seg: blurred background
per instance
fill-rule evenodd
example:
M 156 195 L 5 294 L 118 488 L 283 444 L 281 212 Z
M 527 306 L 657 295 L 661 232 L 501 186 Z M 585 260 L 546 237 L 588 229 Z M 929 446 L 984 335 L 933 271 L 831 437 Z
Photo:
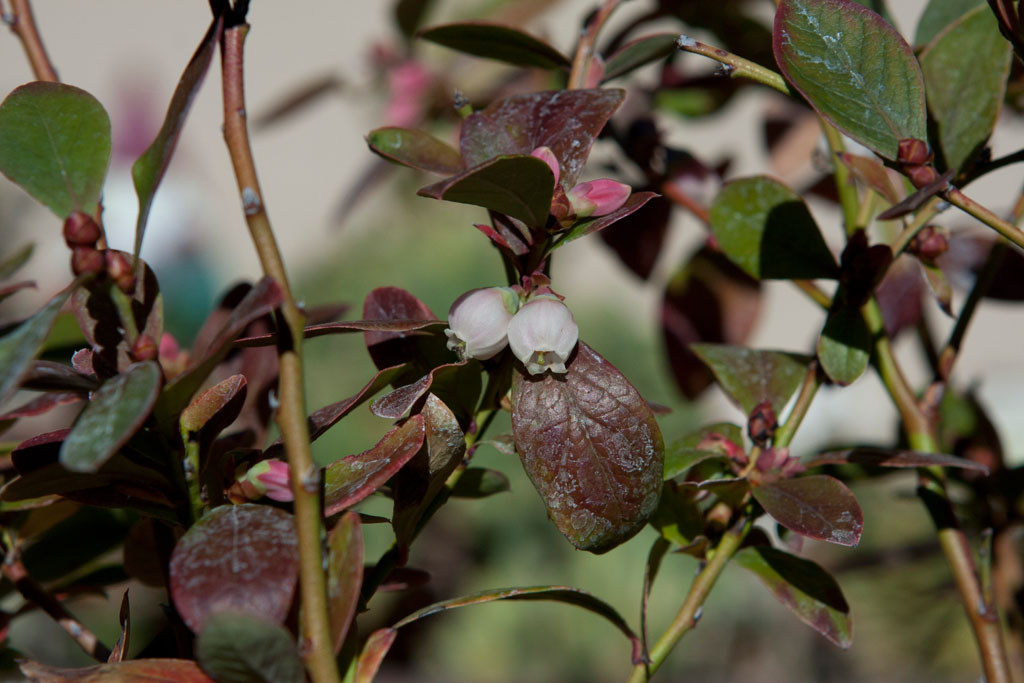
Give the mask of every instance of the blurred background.
M 406 47 L 393 19 L 393 1 L 373 2 L 252 3 L 246 67 L 248 110 L 264 196 L 298 295 L 309 305 L 343 301 L 356 319 L 367 291 L 386 284 L 408 289 L 444 318 L 451 301 L 470 288 L 504 283 L 499 257 L 471 224 L 486 219 L 481 209 L 415 197 L 415 190 L 431 180 L 413 171 L 385 166 L 367 150 L 363 135 L 382 124 L 415 126 L 431 118 L 430 131 L 453 142 L 457 128 L 448 109 L 453 87 L 477 101 L 502 87 L 539 90 L 554 86 L 543 74 L 517 78 L 515 70 L 429 45 Z M 915 476 L 907 472 L 854 488 L 865 512 L 864 540 L 856 551 L 805 543 L 804 552 L 836 573 L 854 612 L 855 644 L 842 652 L 790 616 L 751 576 L 730 570 L 707 604 L 699 628 L 679 646 L 658 677 L 667 681 L 955 681 L 977 676 L 973 643 L 942 560 L 928 551 L 931 524 L 914 494 Z M 603 557 L 575 552 L 554 529 L 515 458 L 484 445 L 477 462 L 507 474 L 512 491 L 483 501 L 454 501 L 428 526 L 409 563 L 432 574 L 428 586 L 378 599 L 360 623 L 365 632 L 426 603 L 487 588 L 549 584 L 574 585 L 599 595 L 637 625 L 644 563 L 655 533 L 650 529 Z M 174 85 L 210 21 L 207 3 L 48 0 L 35 3 L 36 20 L 61 79 L 95 94 L 111 115 L 115 149 L 105 194 L 105 224 L 112 246 L 130 250 L 137 207 L 129 168 L 158 130 Z M 220 131 L 219 61 L 215 60 L 155 201 L 142 254 L 161 280 L 169 328 L 185 347 L 227 285 L 259 275 Z M 434 617 L 402 631 L 381 672 L 381 681 L 618 681 L 629 675 L 629 645 L 611 626 L 574 608 L 541 602 L 481 606 Z M 574 310 L 583 338 L 624 372 L 647 399 L 673 409 L 661 422 L 667 442 L 702 423 L 743 417 L 715 388 L 693 403 L 682 398 L 669 369 L 659 319 L 664 289 L 686 256 L 706 240 L 698 220 L 677 210 L 647 278 L 637 277 L 600 238 L 586 238 L 559 252 L 553 268 L 556 286 Z M 654 120 L 664 140 L 712 166 L 728 160 L 725 178 L 768 172 L 801 189 L 815 176 L 816 126 L 799 125 L 800 110 L 758 87 L 745 87 L 714 107 L 699 98 L 711 96 L 665 85 L 657 65 L 613 84 L 631 88 L 622 116 L 633 116 L 655 101 Z M 976 384 L 1010 456 L 1024 452 L 1020 391 L 1024 373 L 1011 339 L 1024 333 L 1024 324 L 1005 304 L 987 303 L 977 316 L 956 374 L 963 386 Z M 36 253 L 24 275 L 39 281 L 39 290 L 0 303 L 5 320 L 27 313 L 68 282 L 67 255 L 56 219 L 10 182 L 0 183 L 0 231 L 4 252 L 34 241 Z M 822 391 L 792 448 L 798 456 L 829 444 L 893 440 L 896 415 L 870 372 L 848 389 Z M 438 0 L 425 24 L 472 19 L 508 21 L 569 52 L 591 2 Z M 317 338 L 308 345 L 309 407 L 315 408 L 355 393 L 374 372 L 359 335 Z M 807 353 L 820 330 L 823 314 L 785 282 L 765 284 L 765 304 L 748 344 Z M 45 618 L 31 615 L 12 624 L 11 642 L 28 657 L 56 664 L 86 663 Z M 315 443 L 315 456 L 324 463 L 369 448 L 388 427 L 363 409 Z M 696 570 L 695 559 L 669 555 L 654 591 L 649 622 L 655 636 L 670 621 Z M 1019 168 L 1012 165 L 973 188 L 972 197 L 1005 214 L 1021 186 Z M 32 78 L 19 43 L 7 32 L 0 34 L 0 91 L 6 93 Z M 132 585 L 134 638 L 140 648 L 164 598 Z M 112 642 L 118 627 L 108 602 L 91 596 L 71 608 Z M 992 141 L 993 157 L 1017 150 L 1024 142 L 1021 117 L 1006 111 Z M 720 3 L 767 30 L 774 9 L 770 0 Z M 837 211 L 825 200 L 810 203 L 835 252 L 842 247 Z M 924 0 L 890 2 L 894 23 L 912 38 Z M 794 124 L 786 156 L 766 144 L 767 114 Z M 613 34 L 650 9 L 651 2 L 625 2 L 608 27 Z M 588 178 L 623 164 L 608 144 L 597 143 Z M 689 54 L 674 60 L 681 73 L 711 76 L 716 65 Z M 368 557 L 373 558 L 391 542 L 384 527 L 367 526 Z M 686 31 L 716 44 L 718 36 L 668 19 L 643 30 Z M 898 345 L 916 382 L 928 375 L 909 345 Z M 952 323 L 933 306 L 927 323 L 946 335 Z M 366 513 L 389 515 L 389 500 L 370 499 Z M 970 220 L 947 212 L 939 222 L 950 227 L 970 226 Z M 311 94 L 303 103 L 281 109 L 303 91 Z M 507 420 L 492 433 L 509 432 Z

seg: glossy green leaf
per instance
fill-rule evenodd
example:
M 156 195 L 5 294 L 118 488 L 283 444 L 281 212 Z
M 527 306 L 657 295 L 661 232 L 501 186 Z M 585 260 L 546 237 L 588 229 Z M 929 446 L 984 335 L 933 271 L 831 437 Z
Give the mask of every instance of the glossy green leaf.
M 838 646 L 846 649 L 852 644 L 852 622 L 848 605 L 835 579 L 817 564 L 774 548 L 763 546 L 754 546 L 740 549 L 732 559 L 737 565 L 755 574 L 779 601 L 795 613 L 797 617 Z
M 356 613 L 363 576 L 363 563 L 364 551 L 362 530 L 358 512 L 348 510 L 338 521 L 328 536 L 327 543 L 328 556 L 327 561 L 327 593 L 331 635 L 335 653 L 340 650 Z
M 649 63 L 668 56 L 675 52 L 678 33 L 659 33 L 638 38 L 625 44 L 606 59 L 602 82 L 606 82 L 619 76 L 623 75 Z
M 856 546 L 860 540 L 863 523 L 863 517 L 860 507 L 852 493 L 843 483 L 832 477 L 824 475 L 811 475 L 792 479 L 784 479 L 752 487 L 752 495 L 770 516 L 783 526 L 803 536 L 847 546 Z
M 460 498 L 479 499 L 510 490 L 510 484 L 508 478 L 502 473 L 496 470 L 476 467 L 470 467 L 463 472 L 450 492 L 452 497 Z
M 756 176 L 728 182 L 716 197 L 710 209 L 711 229 L 723 252 L 737 265 L 753 277 L 759 279 L 807 279 L 836 277 L 837 269 L 834 257 L 826 245 L 817 225 L 800 196 L 782 183 L 765 176 Z
M 4 403 L 17 389 L 20 383 L 30 369 L 32 362 L 41 349 L 62 307 L 70 295 L 73 288 L 68 288 L 59 294 L 30 318 L 23 322 L 0 339 L 0 404 Z
M 740 347 L 715 344 L 694 344 L 690 347 L 712 371 L 718 382 L 735 403 L 739 405 L 748 416 L 758 404 L 769 401 L 776 415 L 781 415 L 784 408 L 801 384 L 812 359 L 802 355 L 778 351 L 766 351 Z
M 137 258 L 140 253 L 147 220 L 156 191 L 169 164 L 192 103 L 203 81 L 219 42 L 223 17 L 216 15 L 200 44 L 191 58 L 177 84 L 161 127 L 156 137 L 150 145 L 132 165 L 132 177 L 139 204 L 133 255 Z
M 890 160 L 896 159 L 898 142 L 905 138 L 927 139 L 924 86 L 920 68 L 911 49 L 895 29 L 876 13 L 851 0 L 781 0 L 776 11 L 773 35 L 773 47 L 776 60 L 784 76 L 821 115 L 850 137 Z
M 694 490 L 679 486 L 672 482 L 665 482 L 659 504 L 649 521 L 652 527 L 656 529 L 663 538 L 680 547 L 687 547 L 702 534 L 704 529 L 703 515 L 695 497 Z
M 446 175 L 457 174 L 463 167 L 462 159 L 458 151 L 446 143 L 423 131 L 393 127 L 386 127 L 373 130 L 366 137 L 367 143 L 372 151 L 390 161 L 421 170 Z
M 541 227 L 547 222 L 555 183 L 551 170 L 543 160 L 527 155 L 496 157 L 450 178 L 420 189 L 418 195 L 444 200 L 480 206 L 518 219 L 532 227 Z
M 74 425 L 64 442 L 60 452 L 60 463 L 68 469 L 79 472 L 95 472 L 133 436 L 151 412 L 162 383 L 162 370 L 155 361 L 146 361 L 129 367 L 126 371 L 105 382 L 92 396 L 90 401 Z
M 421 38 L 461 52 L 518 66 L 552 69 L 567 69 L 571 64 L 570 60 L 549 44 L 509 26 L 480 22 L 466 22 L 436 26 L 421 30 L 417 35 Z
M 664 446 L 660 429 L 647 403 L 616 368 L 581 341 L 565 375 L 526 376 L 521 370 L 514 373 L 512 391 L 512 422 L 515 443 L 524 467 L 559 531 L 578 548 L 598 552 L 605 552 L 638 533 L 657 506 L 662 487 Z
M 817 345 L 817 355 L 823 369 L 832 380 L 841 385 L 848 385 L 860 377 L 867 368 L 870 357 L 870 333 L 858 309 L 843 307 L 829 313 Z
M 257 614 L 226 611 L 211 615 L 195 643 L 196 657 L 204 671 L 220 683 L 306 683 L 305 670 L 296 644 L 290 633 L 276 622 L 266 620 Z
M 111 154 L 111 134 L 109 117 L 100 103 L 86 91 L 64 84 L 45 82 L 33 82 L 15 89 L 0 105 L 0 171 L 63 219 L 74 210 L 78 209 L 90 214 L 94 213 L 101 193 Z
M 666 481 L 684 474 L 695 465 L 706 460 L 726 457 L 718 451 L 682 447 L 675 442 L 666 449 L 663 477 Z
M 988 6 L 978 6 L 949 25 L 921 55 L 920 60 L 926 84 L 929 110 L 935 121 L 942 150 L 947 168 L 959 170 L 982 148 L 994 128 L 1005 93 L 1013 48 L 1000 34 L 997 20 Z
M 985 0 L 930 0 L 919 18 L 915 33 L 914 43 L 918 46 L 923 46 L 929 43 L 944 29 L 969 11 L 979 6 L 987 5 Z

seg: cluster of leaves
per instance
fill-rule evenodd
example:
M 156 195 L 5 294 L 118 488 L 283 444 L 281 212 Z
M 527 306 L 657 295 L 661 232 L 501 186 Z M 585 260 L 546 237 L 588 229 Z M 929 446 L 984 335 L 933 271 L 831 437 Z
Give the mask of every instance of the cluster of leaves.
M 501 256 L 495 284 L 553 287 L 551 262 L 563 245 L 597 232 L 639 278 L 650 278 L 676 205 L 705 221 L 710 236 L 665 285 L 661 319 L 669 366 L 680 390 L 691 399 L 716 382 L 742 411 L 746 424 L 714 423 L 665 446 L 653 408 L 611 363 L 581 341 L 562 375 L 532 375 L 507 351 L 485 361 L 458 359 L 446 346 L 442 321 L 411 292 L 384 285 L 366 296 L 359 320 L 339 321 L 344 305 L 307 310 L 306 337 L 360 332 L 377 371 L 358 392 L 308 415 L 309 438 L 316 439 L 360 406 L 393 423 L 372 449 L 335 460 L 292 485 L 322 495 L 331 647 L 357 681 L 372 680 L 402 626 L 445 609 L 497 600 L 558 600 L 599 613 L 629 637 L 638 672 L 661 664 L 621 616 L 595 596 L 565 586 L 501 589 L 437 603 L 362 637 L 353 623 L 375 593 L 403 586 L 410 547 L 435 511 L 451 497 L 484 498 L 508 489 L 503 473 L 471 466 L 472 454 L 497 410 L 511 413 L 510 439 L 556 528 L 576 547 L 600 554 L 651 525 L 659 535 L 649 555 L 642 610 L 663 557 L 670 550 L 695 556 L 706 568 L 722 557 L 753 573 L 797 616 L 841 648 L 851 645 L 850 610 L 834 577 L 799 553 L 800 541 L 777 542 L 753 522 L 766 517 L 799 537 L 856 547 L 864 525 L 861 509 L 844 481 L 893 468 L 944 468 L 971 489 L 975 520 L 1003 535 L 1019 524 L 1020 471 L 1006 468 L 994 431 L 977 402 L 945 387 L 952 361 L 934 352 L 938 448 L 847 448 L 800 460 L 789 454 L 789 441 L 820 384 L 852 384 L 874 363 L 885 376 L 889 341 L 905 328 L 919 329 L 928 292 L 951 313 L 950 270 L 957 267 L 955 241 L 934 228 L 897 247 L 868 236 L 869 224 L 916 214 L 917 230 L 932 219 L 941 196 L 999 166 L 984 149 L 1003 102 L 1013 46 L 997 34 L 1019 35 L 1017 15 L 970 3 L 931 2 L 918 30 L 918 54 L 895 32 L 879 2 L 872 10 L 850 0 L 781 0 L 771 33 L 734 3 L 661 2 L 596 52 L 578 48 L 575 58 L 516 28 L 479 22 L 441 25 L 419 31 L 418 37 L 473 55 L 545 72 L 572 88 L 502 95 L 478 110 L 463 102 L 457 149 L 421 130 L 389 126 L 368 133 L 370 150 L 390 161 L 442 177 L 419 194 L 487 209 L 490 222 L 475 225 Z M 271 441 L 279 351 L 288 347 L 279 314 L 286 293 L 271 277 L 229 291 L 187 351 L 165 336 L 157 278 L 138 257 L 150 204 L 225 25 L 222 7 L 183 74 L 160 133 L 132 169 L 140 204 L 135 256 L 103 249 L 96 268 L 75 268 L 75 279 L 32 317 L 7 325 L 0 340 L 0 404 L 22 390 L 39 394 L 0 416 L 0 429 L 64 405 L 80 408 L 65 427 L 9 445 L 0 505 L 7 583 L 53 615 L 63 607 L 38 596 L 100 589 L 129 578 L 166 589 L 173 604 L 164 631 L 136 661 L 123 661 L 131 629 L 125 597 L 121 638 L 112 651 L 92 642 L 91 653 L 107 663 L 73 673 L 26 662 L 24 673 L 41 680 L 71 680 L 116 674 L 129 681 L 157 674 L 183 680 L 305 680 L 296 594 L 302 566 L 289 502 L 268 502 L 245 473 L 288 455 L 281 441 Z M 639 95 L 665 111 L 712 114 L 734 94 L 740 81 L 684 75 L 676 64 L 677 34 L 632 35 L 643 25 L 668 15 L 708 30 L 756 62 L 777 64 L 789 87 L 824 120 L 876 155 L 837 154 L 832 197 L 868 209 L 846 220 L 847 244 L 837 260 L 800 193 L 768 175 L 733 179 L 710 198 L 693 189 L 719 182 L 728 164 L 710 165 L 662 140 L 649 110 L 630 120 L 612 120 L 627 92 L 602 85 L 651 63 L 661 64 L 660 86 Z M 52 82 L 17 88 L 0 106 L 0 170 L 65 221 L 97 212 L 110 152 L 110 125 L 103 107 L 85 91 Z M 813 293 L 825 311 L 817 343 L 803 353 L 745 348 L 761 303 L 760 282 L 792 280 Z M 644 180 L 620 208 L 598 217 L 575 217 L 564 205 L 600 135 L 623 152 L 619 173 Z M 365 566 L 361 524 L 374 520 L 354 507 L 372 495 L 392 498 L 393 548 Z M 1022 299 L 1008 277 L 1021 262 L 1018 252 L 998 246 L 988 258 L 988 296 Z M 429 3 L 400 1 L 399 25 L 412 37 Z M 71 345 L 52 333 L 64 309 L 82 335 Z M 81 570 L 112 547 L 123 546 L 123 561 L 89 573 Z M 26 249 L 0 263 L 0 277 L 6 282 L 29 257 Z M 72 557 L 63 548 L 84 530 L 95 540 Z M 552 151 L 560 173 L 532 154 L 541 147 Z M 810 281 L 835 282 L 832 296 Z M 3 298 L 26 284 L 0 285 Z

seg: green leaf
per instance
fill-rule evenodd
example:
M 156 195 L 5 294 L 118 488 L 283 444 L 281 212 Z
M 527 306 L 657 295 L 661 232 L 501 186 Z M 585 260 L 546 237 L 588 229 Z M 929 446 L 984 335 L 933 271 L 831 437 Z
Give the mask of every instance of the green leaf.
M 424 29 L 417 34 L 420 38 L 461 52 L 518 66 L 552 69 L 567 69 L 571 64 L 569 59 L 547 43 L 508 26 L 481 22 L 466 22 L 441 25 Z
M 676 42 L 678 38 L 678 33 L 659 33 L 638 38 L 625 44 L 614 53 L 607 58 L 602 83 L 618 77 L 647 64 L 670 55 L 676 51 Z
M 54 298 L 35 314 L 0 339 L 0 404 L 4 403 L 17 389 L 22 380 L 28 372 L 34 359 L 44 344 L 62 307 L 69 297 L 74 287 L 69 287 Z
M 25 245 L 13 253 L 0 260 L 0 281 L 10 277 L 20 269 L 30 258 L 34 250 L 34 245 L 30 243 Z
M 463 167 L 462 159 L 458 151 L 446 143 L 423 131 L 393 127 L 373 129 L 367 136 L 366 140 L 371 150 L 386 159 L 406 166 L 438 174 L 450 175 L 458 173 Z
M 752 487 L 752 495 L 771 517 L 790 530 L 807 537 L 847 546 L 856 546 L 860 540 L 863 523 L 863 517 L 860 507 L 851 491 L 841 481 L 826 475 L 811 475 L 793 479 L 784 479 Z
M 823 240 L 820 230 L 800 196 L 782 183 L 765 176 L 756 176 L 728 182 L 716 197 L 710 209 L 711 229 L 723 252 L 742 269 L 756 279 L 799 279 L 834 278 L 838 274 L 835 259 Z
M 895 29 L 877 14 L 851 0 L 781 0 L 776 13 L 773 34 L 773 47 L 776 60 L 784 76 L 808 101 L 815 110 L 847 135 L 889 160 L 896 159 L 898 142 L 905 138 L 927 139 L 924 85 L 920 68 L 911 49 Z
M 765 351 L 741 347 L 713 344 L 694 344 L 690 347 L 712 371 L 719 383 L 729 396 L 749 415 L 755 407 L 765 401 L 769 401 L 776 415 L 781 415 L 784 408 L 803 381 L 812 358 L 802 355 L 778 351 Z
M 226 611 L 214 614 L 207 621 L 195 644 L 196 656 L 204 671 L 220 683 L 302 683 L 306 681 L 305 670 L 296 645 L 290 633 L 283 627 L 272 621 L 267 621 L 255 614 Z
M 930 0 L 921 15 L 916 28 L 914 42 L 918 46 L 923 46 L 929 43 L 944 29 L 972 9 L 986 4 L 985 0 Z
M 159 365 L 152 360 L 130 366 L 125 372 L 110 379 L 95 392 L 63 443 L 60 453 L 60 462 L 67 469 L 78 472 L 95 472 L 134 435 L 151 412 L 162 384 L 162 372 Z
M 979 6 L 949 25 L 921 55 L 920 60 L 926 84 L 929 109 L 936 123 L 940 143 L 947 168 L 960 170 L 982 148 L 994 128 L 1005 93 L 1013 48 L 1000 34 L 997 20 L 988 6 Z
M 817 355 L 824 371 L 835 382 L 841 385 L 848 385 L 860 377 L 866 369 L 870 358 L 871 335 L 858 309 L 850 307 L 841 307 L 829 313 L 817 345 Z
M 531 227 L 541 227 L 547 222 L 555 183 L 552 171 L 544 161 L 528 155 L 499 156 L 441 182 L 419 189 L 418 194 L 426 197 L 480 206 L 519 219 Z
M 364 549 L 361 525 L 358 512 L 348 511 L 341 518 L 330 532 L 327 542 L 328 555 L 327 564 L 327 591 L 331 636 L 335 653 L 341 649 L 356 611 L 363 577 L 363 565 Z
M 510 484 L 508 478 L 502 473 L 496 470 L 486 468 L 472 467 L 465 470 L 461 475 L 451 491 L 451 496 L 459 498 L 479 499 L 510 490 Z
M 835 579 L 817 564 L 770 547 L 754 546 L 740 549 L 732 559 L 737 565 L 755 574 L 781 603 L 794 612 L 796 616 L 838 646 L 845 649 L 852 645 L 852 623 L 848 605 Z
M 219 41 L 223 16 L 216 15 L 200 44 L 191 58 L 177 84 L 160 130 L 154 140 L 132 166 L 132 178 L 139 201 L 139 208 L 133 254 L 134 258 L 139 258 L 146 224 L 155 193 L 169 164 L 191 105 L 204 79 Z
M 0 105 L 0 171 L 51 210 L 62 219 L 77 209 L 91 214 L 96 211 L 111 154 L 110 119 L 100 103 L 86 91 L 60 83 L 34 82 L 15 89 Z

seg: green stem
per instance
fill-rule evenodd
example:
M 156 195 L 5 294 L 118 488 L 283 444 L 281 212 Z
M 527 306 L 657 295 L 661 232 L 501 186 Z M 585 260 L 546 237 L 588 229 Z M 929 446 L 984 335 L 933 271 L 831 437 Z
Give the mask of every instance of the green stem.
M 788 447 L 792 439 L 806 414 L 821 383 L 821 379 L 817 361 L 812 361 L 806 374 L 792 409 L 786 420 L 776 431 L 772 444 L 777 448 Z
M 818 287 L 812 280 L 792 280 L 792 283 L 798 287 L 802 291 L 815 303 L 823 309 L 827 311 L 832 307 L 832 298 Z
M 938 208 L 940 201 L 938 197 L 933 197 L 918 211 L 914 218 L 895 239 L 891 246 L 894 260 L 907 248 L 913 239 L 927 224 L 938 212 Z
M 860 202 L 856 186 L 853 181 L 849 168 L 841 161 L 840 156 L 846 149 L 840 132 L 828 122 L 822 119 L 821 123 L 829 148 L 836 188 L 843 212 L 845 229 L 847 236 L 851 236 L 862 226 L 859 224 Z
M 189 498 L 192 522 L 198 521 L 202 517 L 205 507 L 202 500 L 201 491 L 199 451 L 200 443 L 194 439 L 190 439 L 186 429 L 182 435 L 185 448 L 185 455 L 183 463 L 184 476 Z
M 951 188 L 943 195 L 949 202 L 992 228 L 1006 239 L 1024 250 L 1024 232 L 1010 222 L 1003 219 L 982 205 L 975 202 L 955 188 Z
M 327 607 L 328 603 L 322 549 L 323 528 L 321 514 L 319 471 L 312 459 L 304 398 L 301 351 L 305 317 L 292 295 L 283 261 L 264 205 L 249 141 L 245 113 L 243 66 L 244 42 L 249 27 L 245 23 L 225 29 L 221 41 L 222 73 L 224 112 L 224 135 L 234 170 L 248 227 L 265 274 L 275 279 L 284 294 L 281 310 L 285 328 L 279 332 L 279 406 L 276 417 L 287 457 L 294 500 L 294 511 L 300 563 L 300 609 L 305 660 L 314 683 L 336 682 L 340 680 L 334 656 Z
M 645 683 L 662 664 L 683 635 L 695 626 L 699 618 L 698 613 L 728 562 L 738 549 L 752 526 L 752 520 L 748 518 L 735 525 L 725 533 L 707 563 L 693 581 L 683 604 L 670 625 L 650 651 L 650 662 L 646 665 L 642 663 L 635 666 L 629 679 L 629 683 Z
M 676 44 L 680 50 L 704 56 L 719 62 L 729 67 L 729 76 L 733 78 L 745 78 L 765 85 L 788 95 L 793 94 L 781 75 L 756 63 L 738 56 L 723 49 L 710 46 L 685 35 L 681 35 Z

